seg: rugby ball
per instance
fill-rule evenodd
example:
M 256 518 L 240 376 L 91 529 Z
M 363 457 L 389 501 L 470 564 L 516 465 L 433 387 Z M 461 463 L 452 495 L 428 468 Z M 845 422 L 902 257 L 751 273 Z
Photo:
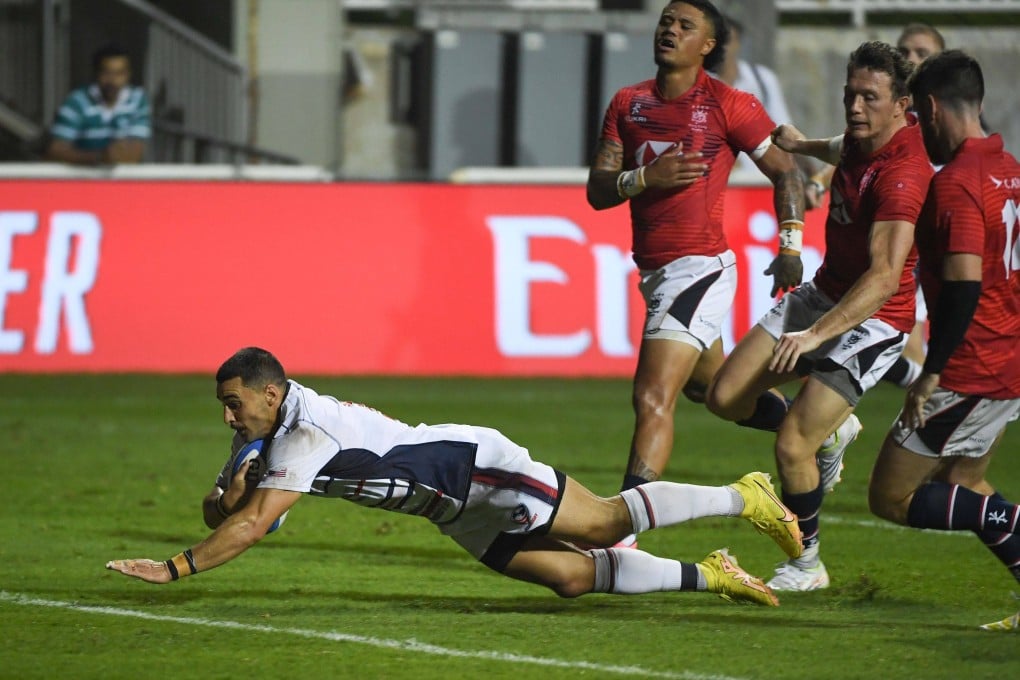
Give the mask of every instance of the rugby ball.
M 252 461 L 245 478 L 247 483 L 256 485 L 264 479 L 267 473 L 266 461 L 260 457 L 263 444 L 263 440 L 256 440 L 245 445 L 238 453 L 234 461 L 231 475 L 228 479 L 228 486 L 246 461 Z M 267 533 L 272 533 L 284 523 L 288 513 L 284 512 L 268 529 Z

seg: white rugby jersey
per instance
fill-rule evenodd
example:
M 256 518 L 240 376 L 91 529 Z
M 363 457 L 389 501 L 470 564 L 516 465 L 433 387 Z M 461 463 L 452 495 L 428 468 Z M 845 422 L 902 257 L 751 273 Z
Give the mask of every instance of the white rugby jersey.
M 450 522 L 457 518 L 468 497 L 473 475 L 491 471 L 473 469 L 480 436 L 488 429 L 462 425 L 420 425 L 412 427 L 367 406 L 324 396 L 291 380 L 280 413 L 280 426 L 267 453 L 268 472 L 259 487 L 294 491 L 321 496 L 340 497 L 362 505 L 422 516 L 438 524 Z M 245 443 L 235 436 L 232 458 Z

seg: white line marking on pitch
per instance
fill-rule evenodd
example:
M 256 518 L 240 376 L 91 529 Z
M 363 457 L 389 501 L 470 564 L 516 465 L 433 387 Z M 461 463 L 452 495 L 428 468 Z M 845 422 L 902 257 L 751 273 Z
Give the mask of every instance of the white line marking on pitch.
M 77 603 L 40 599 L 0 590 L 0 601 L 24 606 L 60 608 L 86 613 L 135 618 L 147 620 L 217 628 L 275 634 L 287 634 L 301 637 L 359 644 L 375 647 L 450 657 L 480 659 L 562 668 L 585 670 L 598 672 L 675 680 L 742 680 L 731 676 L 709 675 L 690 672 L 672 672 L 654 671 L 635 666 L 619 666 L 514 654 L 495 651 L 469 651 L 446 648 L 414 640 L 395 640 L 343 633 L 294 628 L 281 628 L 265 625 L 155 614 L 141 611 L 102 606 L 81 605 Z
M 972 532 L 964 530 L 951 531 L 947 530 L 923 529 L 900 525 L 884 520 L 867 520 L 853 519 L 836 515 L 828 515 L 821 513 L 821 524 L 829 523 L 856 526 L 872 529 L 884 529 L 896 531 L 908 531 L 926 534 L 960 537 L 973 537 Z

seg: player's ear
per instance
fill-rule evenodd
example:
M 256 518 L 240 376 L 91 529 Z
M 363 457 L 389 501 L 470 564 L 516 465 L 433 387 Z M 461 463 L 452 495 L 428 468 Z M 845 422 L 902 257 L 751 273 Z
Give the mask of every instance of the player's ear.
M 715 38 L 707 38 L 700 52 L 701 56 L 708 56 L 716 46 L 717 42 Z
M 896 98 L 895 105 L 897 114 L 901 115 L 905 115 L 910 108 L 911 104 L 911 97 L 908 95 Z
M 279 387 L 272 383 L 268 383 L 265 389 L 265 397 L 268 405 L 271 407 L 278 405 L 281 401 L 282 393 Z

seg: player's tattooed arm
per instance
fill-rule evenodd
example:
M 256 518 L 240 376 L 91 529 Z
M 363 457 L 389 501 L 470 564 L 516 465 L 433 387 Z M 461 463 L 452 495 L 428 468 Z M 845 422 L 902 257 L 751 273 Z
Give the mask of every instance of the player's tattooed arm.
M 804 223 L 805 206 L 803 177 L 801 171 L 797 167 L 783 171 L 775 179 L 774 202 L 775 211 L 780 223 L 795 221 Z
M 623 146 L 618 142 L 601 138 L 597 147 L 594 159 L 590 168 L 587 184 L 587 199 L 590 205 L 597 210 L 608 208 L 621 204 L 625 200 L 618 192 L 617 182 L 623 167 Z
M 803 265 L 800 255 L 800 239 L 794 239 L 798 243 L 787 243 L 784 248 L 784 234 L 799 235 L 803 230 L 805 207 L 804 186 L 802 174 L 797 167 L 790 167 L 770 176 L 774 183 L 774 209 L 780 225 L 781 245 L 779 253 L 764 273 L 773 276 L 773 286 L 770 294 L 774 296 L 780 291 L 788 291 L 799 286 L 803 278 Z

